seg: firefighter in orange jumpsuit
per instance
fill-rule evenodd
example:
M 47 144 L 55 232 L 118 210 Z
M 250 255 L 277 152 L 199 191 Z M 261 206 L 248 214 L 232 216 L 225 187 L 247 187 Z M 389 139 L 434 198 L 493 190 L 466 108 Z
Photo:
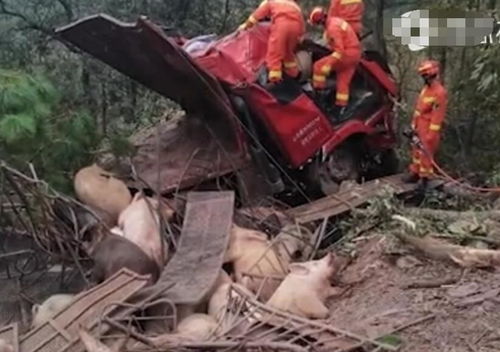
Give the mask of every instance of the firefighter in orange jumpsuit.
M 353 29 L 359 37 L 361 34 L 363 28 L 362 21 L 365 9 L 364 5 L 363 0 L 331 0 L 330 6 L 328 12 L 328 19 L 333 17 L 337 17 L 341 18 L 350 24 Z
M 336 115 L 342 115 L 344 108 L 348 105 L 350 89 L 350 84 L 355 72 L 357 66 L 361 58 L 361 45 L 354 31 L 347 22 L 340 18 L 336 17 L 332 17 L 327 20 L 327 13 L 322 7 L 317 7 L 310 13 L 309 22 L 314 25 L 321 25 L 326 26 L 324 35 L 332 49 L 332 53 L 315 62 L 313 69 L 313 86 L 319 93 L 325 89 L 327 77 L 332 71 L 336 71 L 337 76 L 335 106 L 336 104 Z
M 298 77 L 300 73 L 295 56 L 295 50 L 305 33 L 305 25 L 302 10 L 295 0 L 264 0 L 260 5 L 239 29 L 245 30 L 251 27 L 261 20 L 267 17 L 271 17 L 271 26 L 266 59 L 266 65 L 269 71 L 268 78 L 271 83 L 276 83 L 282 80 L 283 74 L 283 67 L 286 74 L 293 78 Z
M 406 134 L 413 137 L 412 156 L 412 162 L 409 168 L 409 172 L 404 178 L 406 182 L 416 182 L 420 180 L 424 188 L 429 178 L 433 176 L 434 170 L 432 162 L 440 142 L 442 125 L 446 114 L 448 101 L 448 95 L 440 80 L 440 71 L 439 62 L 432 60 L 424 60 L 418 68 L 418 73 L 424 79 L 425 85 L 419 96 L 412 121 L 411 130 Z

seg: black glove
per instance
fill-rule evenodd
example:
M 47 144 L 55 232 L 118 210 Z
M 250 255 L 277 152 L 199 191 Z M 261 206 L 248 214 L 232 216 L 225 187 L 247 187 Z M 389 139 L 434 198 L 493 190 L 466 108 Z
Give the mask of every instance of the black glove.
M 411 128 L 407 128 L 403 131 L 403 135 L 408 138 L 411 139 L 416 135 L 414 130 Z
M 411 140 L 412 144 L 413 144 L 420 149 L 423 149 L 423 145 L 419 137 L 415 134 L 411 137 Z

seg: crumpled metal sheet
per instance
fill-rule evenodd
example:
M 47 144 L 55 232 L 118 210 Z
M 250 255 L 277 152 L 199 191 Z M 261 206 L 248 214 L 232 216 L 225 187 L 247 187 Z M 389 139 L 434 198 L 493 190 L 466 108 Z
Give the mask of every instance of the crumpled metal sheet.
M 42 352 L 85 351 L 84 347 L 79 341 L 78 329 L 81 325 L 91 331 L 97 328 L 103 314 L 111 314 L 111 311 L 106 312 L 107 307 L 116 302 L 124 302 L 148 284 L 148 276 L 140 276 L 127 269 L 123 269 L 101 284 L 76 296 L 74 303 L 59 313 L 46 323 L 32 330 L 21 338 L 20 345 L 20 350 L 24 352 Z
M 224 254 L 228 245 L 233 216 L 234 202 L 234 192 L 229 191 L 225 192 L 192 192 L 188 194 L 188 199 L 180 243 L 176 253 L 163 272 L 157 284 L 159 286 L 176 284 L 167 293 L 166 297 L 177 304 L 196 304 L 206 295 L 215 282 L 222 267 Z
M 172 40 L 166 36 L 162 29 L 145 18 L 141 18 L 135 23 L 125 23 L 105 14 L 99 14 L 84 18 L 66 26 L 60 28 L 55 31 L 64 41 L 68 42 L 160 94 L 175 101 L 189 111 L 204 111 L 209 110 L 217 115 L 235 117 L 226 95 L 219 83 L 211 74 L 201 68 Z

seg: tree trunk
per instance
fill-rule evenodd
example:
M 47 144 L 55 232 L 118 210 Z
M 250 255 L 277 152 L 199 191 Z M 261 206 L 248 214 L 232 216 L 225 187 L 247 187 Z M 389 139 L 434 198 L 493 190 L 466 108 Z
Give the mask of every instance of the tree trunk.
M 94 100 L 94 96 L 93 91 L 91 85 L 91 79 L 90 68 L 88 60 L 84 57 L 82 57 L 82 69 L 80 79 L 81 84 L 83 93 L 83 98 L 84 104 L 94 117 L 95 124 L 98 126 L 98 119 L 95 107 Z
M 102 130 L 103 136 L 107 136 L 108 128 L 108 118 L 107 114 L 108 110 L 108 106 L 107 89 L 105 81 L 102 81 L 101 84 L 101 116 Z
M 137 98 L 137 83 L 131 80 L 130 79 L 128 86 L 128 106 L 125 119 L 126 119 L 127 123 L 131 123 L 135 122 L 136 118 Z

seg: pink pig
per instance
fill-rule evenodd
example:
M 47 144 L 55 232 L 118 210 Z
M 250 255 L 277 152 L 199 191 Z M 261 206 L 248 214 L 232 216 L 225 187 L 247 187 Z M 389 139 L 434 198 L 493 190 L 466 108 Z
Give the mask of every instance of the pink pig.
M 160 206 L 157 200 L 145 196 L 142 192 L 137 192 L 129 206 L 119 215 L 118 225 L 124 237 L 134 243 L 139 247 L 162 269 L 166 262 L 168 251 L 167 244 L 162 240 L 158 211 L 159 208 L 165 221 L 170 220 L 173 215 L 173 211 L 165 206 Z

